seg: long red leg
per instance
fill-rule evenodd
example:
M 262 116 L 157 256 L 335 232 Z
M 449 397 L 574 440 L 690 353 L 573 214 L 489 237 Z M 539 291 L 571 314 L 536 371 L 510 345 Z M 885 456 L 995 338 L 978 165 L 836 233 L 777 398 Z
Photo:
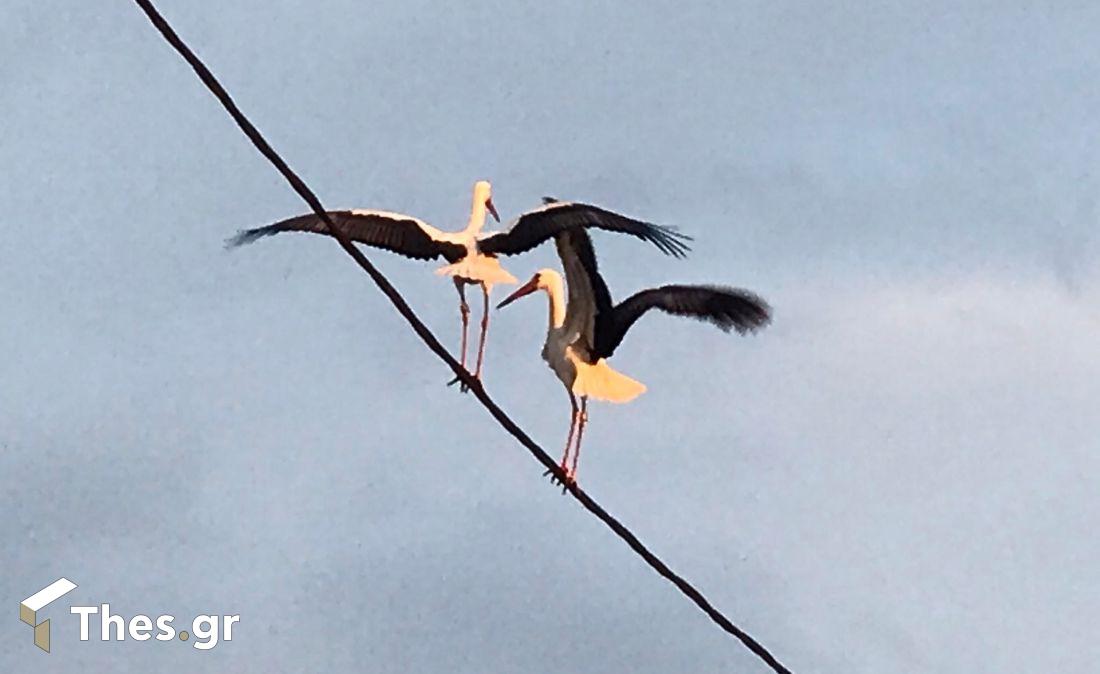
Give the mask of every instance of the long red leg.
M 567 389 L 570 398 L 571 410 L 571 422 L 563 456 L 560 465 L 561 470 L 568 479 L 568 462 L 580 414 L 576 400 L 571 391 Z M 554 476 L 550 479 L 553 483 L 557 483 L 557 478 L 553 475 L 553 471 L 548 470 L 543 474 Z M 566 485 L 562 483 L 563 494 L 564 494 Z
M 571 423 L 564 452 L 561 462 L 561 470 L 568 475 L 568 459 L 574 438 L 579 416 L 579 411 L 574 396 L 570 392 L 571 412 Z
M 475 379 L 480 379 L 482 371 L 486 343 L 490 309 L 489 294 L 488 288 L 483 284 L 482 286 L 484 301 L 478 352 L 476 368 L 474 375 Z
M 468 343 L 468 330 L 470 309 L 465 297 L 464 284 L 455 278 L 454 282 L 460 297 L 460 312 L 462 321 L 461 352 L 460 363 L 464 370 L 466 367 L 466 358 Z
M 579 415 L 579 421 L 577 433 L 577 438 L 574 450 L 571 469 L 567 474 L 575 483 L 576 478 L 579 456 L 583 432 L 588 420 L 587 411 L 587 405 L 588 399 L 586 395 L 581 398 L 581 407 Z

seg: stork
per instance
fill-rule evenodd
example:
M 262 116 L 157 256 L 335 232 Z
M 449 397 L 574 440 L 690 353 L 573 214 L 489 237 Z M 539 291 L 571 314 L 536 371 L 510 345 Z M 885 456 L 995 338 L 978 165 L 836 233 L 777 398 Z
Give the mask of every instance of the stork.
M 571 423 L 560 468 L 570 483 L 575 482 L 581 442 L 587 419 L 588 398 L 615 403 L 629 402 L 647 390 L 643 384 L 613 369 L 607 362 L 635 322 L 650 309 L 658 309 L 670 314 L 709 321 L 724 331 L 736 330 L 740 335 L 752 332 L 770 323 L 770 308 L 764 300 L 748 290 L 718 286 L 668 285 L 641 291 L 614 306 L 607 286 L 599 273 L 590 238 L 584 230 L 562 231 L 555 236 L 557 250 L 565 272 L 565 289 L 561 275 L 553 269 L 543 269 L 498 305 L 500 309 L 522 297 L 540 290 L 545 291 L 549 302 L 549 326 L 541 356 L 566 388 L 571 404 Z
M 474 185 L 471 209 L 466 228 L 457 232 L 444 232 L 417 218 L 387 211 L 359 209 L 328 212 L 329 218 L 354 241 L 393 252 L 409 258 L 424 260 L 445 259 L 448 264 L 436 270 L 437 275 L 451 276 L 459 296 L 462 325 L 461 364 L 465 370 L 470 309 L 466 300 L 465 285 L 481 286 L 484 302 L 474 378 L 481 378 L 489 320 L 490 292 L 495 284 L 517 284 L 517 279 L 500 266 L 497 255 L 513 255 L 529 251 L 562 231 L 590 227 L 628 234 L 653 244 L 670 256 L 683 257 L 688 250 L 689 237 L 672 228 L 632 219 L 588 204 L 560 201 L 545 196 L 543 205 L 516 218 L 507 232 L 482 232 L 487 214 L 501 221 L 492 200 L 492 189 L 489 181 L 479 181 Z M 225 242 L 229 249 L 281 232 L 328 233 L 323 219 L 311 213 L 252 229 L 242 230 Z

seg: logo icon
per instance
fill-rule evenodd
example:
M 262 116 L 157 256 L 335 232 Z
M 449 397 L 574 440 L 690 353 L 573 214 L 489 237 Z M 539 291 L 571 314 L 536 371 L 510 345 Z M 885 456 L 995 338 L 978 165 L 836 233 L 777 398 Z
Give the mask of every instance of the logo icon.
M 37 592 L 20 603 L 20 620 L 34 628 L 34 643 L 41 649 L 48 653 L 50 649 L 50 623 L 49 619 L 39 622 L 38 613 L 46 606 L 76 588 L 76 584 L 65 578 L 59 579 Z

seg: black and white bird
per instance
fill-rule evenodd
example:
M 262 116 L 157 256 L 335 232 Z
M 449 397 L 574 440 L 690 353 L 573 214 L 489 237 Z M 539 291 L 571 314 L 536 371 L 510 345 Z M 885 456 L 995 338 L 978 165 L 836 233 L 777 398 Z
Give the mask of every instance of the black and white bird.
M 465 296 L 465 285 L 478 285 L 482 289 L 484 304 L 476 367 L 474 377 L 481 378 L 489 319 L 489 296 L 494 284 L 516 284 L 516 279 L 501 266 L 498 255 L 514 255 L 528 251 L 563 231 L 592 227 L 631 235 L 653 244 L 668 255 L 683 257 L 689 249 L 690 238 L 674 229 L 629 218 L 591 205 L 545 198 L 542 207 L 520 215 L 506 232 L 482 232 L 487 214 L 500 221 L 493 201 L 490 182 L 480 181 L 474 185 L 471 210 L 466 228 L 458 232 L 444 232 L 417 218 L 387 211 L 358 209 L 327 212 L 330 217 L 353 241 L 397 253 L 409 258 L 424 260 L 442 259 L 449 263 L 435 272 L 452 278 L 459 295 L 462 324 L 461 363 L 465 369 L 470 309 Z M 315 214 L 306 214 L 261 227 L 241 231 L 227 241 L 227 247 L 236 247 L 270 235 L 286 232 L 327 233 L 327 225 Z
M 590 238 L 584 230 L 560 231 L 554 238 L 565 273 L 565 288 L 561 276 L 552 269 L 541 269 L 524 285 L 499 304 L 500 308 L 539 290 L 545 291 L 549 301 L 549 327 L 541 355 L 567 389 L 572 409 L 571 424 L 560 468 L 570 481 L 575 481 L 581 441 L 587 420 L 588 398 L 616 403 L 627 403 L 647 390 L 643 384 L 614 370 L 607 362 L 635 322 L 652 308 L 671 314 L 708 321 L 725 331 L 734 330 L 741 334 L 754 332 L 770 323 L 770 308 L 764 300 L 748 290 L 718 286 L 670 285 L 644 290 L 615 305 L 599 271 Z

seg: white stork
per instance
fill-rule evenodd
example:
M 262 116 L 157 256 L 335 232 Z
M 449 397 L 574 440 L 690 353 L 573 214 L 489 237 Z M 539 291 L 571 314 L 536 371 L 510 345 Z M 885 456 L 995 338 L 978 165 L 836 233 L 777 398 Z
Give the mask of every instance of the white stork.
M 470 310 L 465 295 L 465 285 L 480 285 L 484 301 L 475 377 L 481 377 L 489 318 L 489 294 L 495 284 L 514 284 L 518 280 L 501 267 L 497 255 L 515 255 L 532 249 L 560 232 L 571 229 L 593 227 L 632 235 L 655 245 L 666 254 L 682 258 L 688 249 L 689 237 L 671 228 L 636 220 L 590 205 L 544 198 L 543 206 L 519 216 L 507 232 L 482 232 L 488 212 L 499 222 L 489 181 L 479 181 L 474 185 L 471 211 L 466 228 L 459 232 L 444 232 L 417 218 L 387 211 L 359 209 L 327 212 L 329 216 L 353 241 L 387 250 L 414 259 L 431 260 L 443 257 L 449 264 L 436 270 L 437 274 L 451 276 L 460 297 L 460 312 L 462 321 L 461 364 L 465 369 Z M 257 228 L 240 231 L 226 242 L 228 247 L 235 247 L 281 232 L 327 233 L 327 226 L 317 215 L 311 213 Z
M 559 274 L 551 269 L 541 269 L 524 285 L 499 304 L 500 308 L 539 290 L 545 291 L 549 300 L 549 327 L 541 355 L 566 388 L 572 408 L 571 423 L 561 467 L 570 483 L 575 481 L 581 441 L 587 420 L 588 398 L 617 403 L 628 402 L 647 390 L 643 384 L 614 370 L 607 362 L 630 328 L 648 310 L 656 308 L 671 314 L 709 321 L 725 331 L 734 330 L 741 334 L 752 332 L 770 323 L 770 309 L 766 302 L 748 290 L 713 286 L 670 285 L 644 290 L 615 305 L 599 272 L 591 241 L 586 232 L 576 229 L 561 232 L 555 236 L 558 253 L 565 271 L 567 291 Z

